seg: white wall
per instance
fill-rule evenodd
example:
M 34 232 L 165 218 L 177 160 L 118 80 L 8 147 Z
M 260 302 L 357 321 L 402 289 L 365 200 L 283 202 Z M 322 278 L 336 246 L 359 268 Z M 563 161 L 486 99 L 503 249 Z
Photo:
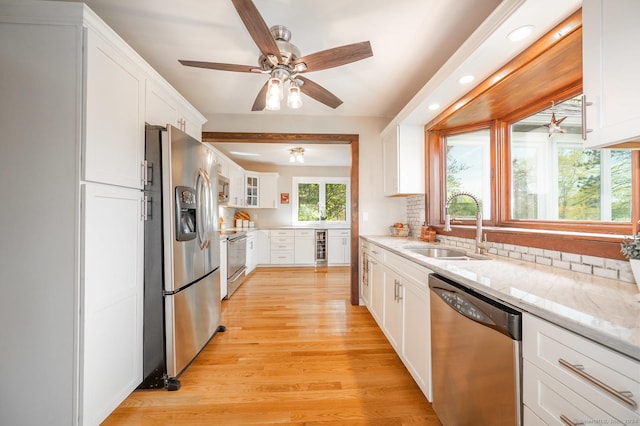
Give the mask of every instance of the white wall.
M 360 235 L 378 235 L 388 233 L 388 226 L 397 221 L 404 221 L 406 217 L 406 200 L 402 198 L 387 198 L 382 195 L 383 178 L 382 173 L 382 149 L 380 133 L 387 123 L 388 119 L 378 118 L 350 117 L 317 117 L 287 116 L 285 112 L 265 112 L 237 115 L 228 114 L 207 116 L 208 120 L 202 131 L 233 132 L 290 133 L 359 134 L 359 217 Z M 259 226 L 262 220 L 259 212 Z M 290 192 L 290 184 L 288 190 L 279 192 Z M 281 220 L 274 218 L 269 218 L 269 220 Z

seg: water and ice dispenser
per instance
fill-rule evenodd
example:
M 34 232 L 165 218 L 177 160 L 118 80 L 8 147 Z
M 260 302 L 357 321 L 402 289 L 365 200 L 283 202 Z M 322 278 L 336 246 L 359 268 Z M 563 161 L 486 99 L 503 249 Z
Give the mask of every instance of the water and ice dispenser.
M 176 212 L 176 241 L 186 241 L 196 239 L 197 213 L 196 191 L 193 187 L 178 186 L 175 188 Z

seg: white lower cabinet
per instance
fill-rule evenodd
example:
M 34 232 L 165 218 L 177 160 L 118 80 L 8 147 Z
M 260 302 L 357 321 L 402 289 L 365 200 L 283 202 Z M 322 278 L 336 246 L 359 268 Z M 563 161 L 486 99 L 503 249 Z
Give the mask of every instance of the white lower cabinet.
M 270 243 L 271 251 L 270 255 L 271 259 L 271 264 L 280 265 L 288 265 L 294 263 L 294 229 L 286 229 L 284 230 L 271 230 L 271 234 Z
M 294 258 L 294 263 L 297 265 L 313 265 L 315 262 L 315 229 L 296 229 L 294 233 L 294 245 L 295 249 Z
M 403 298 L 402 277 L 394 271 L 387 267 L 385 262 L 384 270 L 384 304 L 383 329 L 394 349 L 401 354 L 402 346 L 403 325 L 402 321 L 403 313 Z
M 258 263 L 258 238 L 257 231 L 252 231 L 247 233 L 246 250 L 246 275 L 249 275 L 256 267 Z
M 432 400 L 431 386 L 430 306 L 428 276 L 431 271 L 397 255 L 368 242 L 364 258 L 368 264 L 360 267 L 366 268 L 366 275 L 370 297 L 367 307 L 402 360 L 408 370 L 428 400 Z M 366 303 L 367 298 L 363 297 Z
M 257 242 L 258 254 L 258 265 L 269 265 L 271 262 L 270 232 L 270 230 L 258 230 Z
M 559 425 L 584 424 L 640 424 L 640 362 L 539 318 L 525 313 L 523 317 L 523 356 L 524 360 L 523 383 L 523 397 L 525 408 L 531 411 L 528 416 L 534 419 L 531 424 Z
M 99 423 L 125 399 L 142 381 L 142 354 L 143 264 L 143 221 L 141 217 L 141 192 L 137 190 L 98 184 L 84 184 L 83 189 L 83 293 L 84 305 L 83 338 L 81 342 L 82 388 L 82 423 L 87 425 Z
M 346 229 L 328 229 L 328 237 L 327 256 L 328 264 L 346 264 L 350 263 L 350 230 Z
M 360 245 L 360 254 L 361 258 L 360 265 L 360 295 L 362 303 L 366 306 L 370 306 L 371 296 L 371 286 L 370 282 L 371 278 L 371 271 L 372 259 L 370 255 L 369 246 L 368 242 L 361 240 Z
M 431 351 L 430 342 L 431 338 L 430 319 L 430 295 L 427 282 L 428 271 L 426 269 L 419 274 L 422 275 L 421 281 L 417 282 L 412 279 L 405 279 L 402 286 L 403 292 L 403 321 L 402 358 L 407 368 L 428 400 L 432 401 L 431 378 Z
M 371 245 L 369 253 L 369 261 L 370 265 L 369 272 L 369 281 L 371 288 L 371 296 L 370 305 L 367 306 L 380 327 L 382 328 L 383 324 L 384 306 L 384 281 L 383 256 L 386 251 L 378 246 Z

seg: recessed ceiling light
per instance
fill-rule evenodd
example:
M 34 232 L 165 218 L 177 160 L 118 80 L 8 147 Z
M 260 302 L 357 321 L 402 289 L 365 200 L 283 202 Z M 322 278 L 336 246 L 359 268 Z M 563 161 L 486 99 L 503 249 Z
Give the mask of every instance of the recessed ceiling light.
M 256 153 L 246 152 L 230 151 L 230 155 L 231 154 L 239 156 L 260 156 L 260 154 Z
M 433 111 L 438 109 L 440 108 L 440 104 L 436 103 L 435 103 L 428 105 L 428 109 Z
M 459 83 L 464 85 L 465 84 L 471 83 L 473 81 L 475 77 L 472 75 L 465 75 L 458 80 Z
M 518 28 L 510 32 L 507 36 L 508 40 L 515 42 L 520 41 L 530 36 L 533 31 L 534 26 L 530 25 L 526 25 Z

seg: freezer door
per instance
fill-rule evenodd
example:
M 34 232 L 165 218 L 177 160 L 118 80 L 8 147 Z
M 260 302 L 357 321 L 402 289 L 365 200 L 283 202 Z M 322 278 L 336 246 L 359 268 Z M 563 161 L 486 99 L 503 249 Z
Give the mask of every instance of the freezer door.
M 167 373 L 169 377 L 177 377 L 189 364 L 207 343 L 214 334 L 220 324 L 220 303 L 219 268 L 196 283 L 173 295 L 165 297 L 166 348 L 167 362 Z

